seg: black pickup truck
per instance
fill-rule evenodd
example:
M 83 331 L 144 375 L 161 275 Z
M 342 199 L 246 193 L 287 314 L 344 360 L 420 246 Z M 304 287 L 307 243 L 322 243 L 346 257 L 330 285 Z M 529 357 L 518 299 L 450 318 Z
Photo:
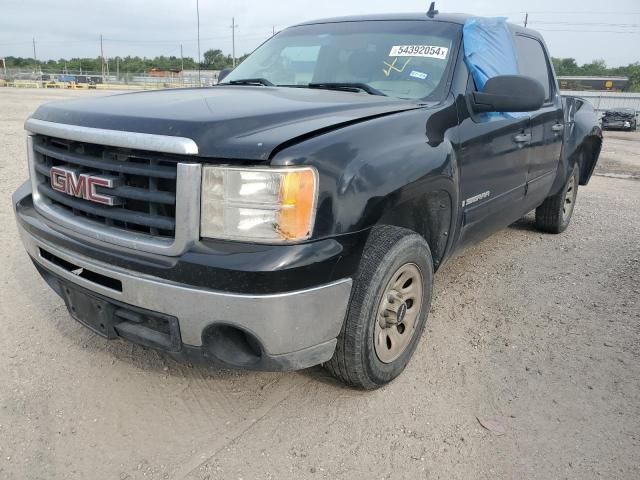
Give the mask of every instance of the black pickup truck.
M 535 210 L 538 228 L 556 234 L 568 228 L 579 187 L 588 183 L 600 153 L 602 136 L 591 106 L 578 98 L 561 98 L 545 43 L 537 32 L 506 23 L 519 67 L 518 74 L 492 76 L 478 89 L 464 47 L 464 27 L 475 17 L 430 13 L 353 17 L 310 22 L 288 28 L 265 43 L 216 86 L 85 98 L 43 105 L 26 121 L 29 179 L 12 197 L 18 226 L 26 250 L 44 279 L 63 299 L 72 316 L 107 339 L 119 338 L 165 351 L 178 358 L 209 361 L 234 367 L 269 370 L 294 370 L 322 364 L 346 384 L 371 389 L 391 381 L 405 368 L 422 334 L 430 308 L 434 273 L 453 254 Z

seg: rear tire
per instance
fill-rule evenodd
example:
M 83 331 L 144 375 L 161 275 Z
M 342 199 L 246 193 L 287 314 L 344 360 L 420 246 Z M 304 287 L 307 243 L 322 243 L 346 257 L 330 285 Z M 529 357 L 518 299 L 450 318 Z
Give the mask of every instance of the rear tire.
M 339 336 L 334 356 L 325 366 L 335 377 L 348 385 L 364 389 L 373 389 L 381 387 L 396 378 L 405 368 L 416 348 L 424 328 L 431 305 L 433 274 L 432 256 L 427 242 L 419 235 L 409 230 L 390 226 L 380 226 L 373 229 L 367 241 L 359 268 L 355 277 L 348 313 Z
M 541 230 L 547 232 L 557 234 L 564 232 L 570 223 L 575 206 L 578 191 L 579 177 L 579 168 L 577 163 L 562 189 L 555 195 L 549 197 L 536 209 L 535 216 L 536 227 Z

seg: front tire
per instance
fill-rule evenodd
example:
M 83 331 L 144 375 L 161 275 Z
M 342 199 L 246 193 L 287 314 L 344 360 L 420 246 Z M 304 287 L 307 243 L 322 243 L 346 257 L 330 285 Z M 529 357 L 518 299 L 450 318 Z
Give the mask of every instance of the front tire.
M 424 328 L 431 304 L 433 273 L 432 256 L 427 242 L 419 235 L 409 230 L 390 226 L 381 226 L 373 229 L 367 241 L 359 268 L 355 278 L 348 314 L 339 337 L 333 358 L 324 365 L 335 377 L 348 385 L 364 389 L 375 389 L 387 384 L 401 374 L 414 353 Z
M 576 163 L 563 188 L 555 195 L 549 197 L 536 209 L 535 216 L 536 227 L 543 231 L 556 234 L 564 232 L 570 223 L 575 206 L 578 191 L 579 177 L 579 168 Z

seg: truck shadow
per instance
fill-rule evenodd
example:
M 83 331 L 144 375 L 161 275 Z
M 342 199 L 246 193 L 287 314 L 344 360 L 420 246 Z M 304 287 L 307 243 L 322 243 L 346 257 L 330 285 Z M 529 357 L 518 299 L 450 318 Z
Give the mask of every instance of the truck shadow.
M 530 214 L 524 217 L 523 217 L 512 224 L 507 228 L 522 231 L 529 231 L 533 232 L 540 233 L 540 230 L 536 228 L 535 223 L 535 216 L 532 214 Z

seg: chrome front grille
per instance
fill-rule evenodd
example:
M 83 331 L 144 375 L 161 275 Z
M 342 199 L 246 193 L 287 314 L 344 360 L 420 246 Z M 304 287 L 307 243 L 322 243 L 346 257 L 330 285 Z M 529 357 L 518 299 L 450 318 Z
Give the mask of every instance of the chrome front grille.
M 27 148 L 34 206 L 39 213 L 51 221 L 50 225 L 87 242 L 112 244 L 134 250 L 169 256 L 181 255 L 199 241 L 201 170 L 197 144 L 190 138 L 94 128 L 50 122 L 31 118 L 24 123 L 28 133 Z M 102 192 L 118 199 L 117 206 L 106 206 L 53 190 L 50 184 L 51 166 L 78 172 L 87 172 L 117 178 L 118 182 Z
M 154 237 L 174 238 L 176 227 L 176 186 L 178 157 L 152 152 L 137 151 L 63 139 L 37 134 L 33 139 L 34 161 L 37 188 L 42 198 L 73 216 L 127 231 L 150 235 Z M 51 186 L 51 167 L 70 168 L 83 174 L 108 176 L 118 180 L 117 187 L 110 189 L 98 187 L 98 192 L 116 197 L 119 201 L 117 206 L 106 206 L 54 190 Z

